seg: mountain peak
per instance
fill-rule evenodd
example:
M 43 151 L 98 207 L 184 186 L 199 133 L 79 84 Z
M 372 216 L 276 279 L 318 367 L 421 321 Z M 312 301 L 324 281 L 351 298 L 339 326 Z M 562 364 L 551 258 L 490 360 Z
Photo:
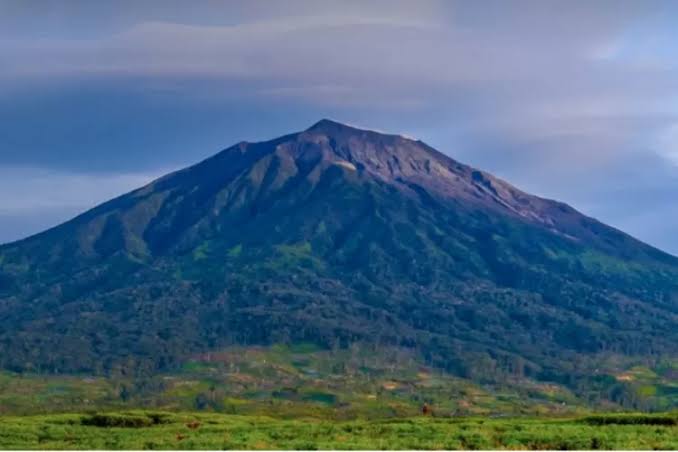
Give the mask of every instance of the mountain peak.
M 359 128 L 327 118 L 323 118 L 311 126 L 305 131 L 334 131 L 344 129 L 362 130 Z
M 351 124 L 344 123 L 330 119 L 323 118 L 307 129 L 306 132 L 311 132 L 322 133 L 330 135 L 358 133 L 365 134 L 372 134 L 390 137 L 396 137 L 413 140 L 402 135 L 390 133 L 380 130 L 363 127 Z

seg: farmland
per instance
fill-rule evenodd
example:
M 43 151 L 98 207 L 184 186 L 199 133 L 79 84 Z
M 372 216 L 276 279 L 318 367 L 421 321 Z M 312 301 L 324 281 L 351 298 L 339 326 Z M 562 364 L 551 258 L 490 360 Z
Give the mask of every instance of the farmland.
M 623 415 L 552 419 L 520 418 L 481 418 L 475 417 L 443 418 L 427 417 L 342 421 L 309 418 L 288 420 L 268 417 L 197 413 L 180 413 L 130 411 L 102 414 L 67 414 L 0 418 L 0 448 L 9 449 L 381 449 L 664 449 L 678 449 L 678 417 L 674 415 Z

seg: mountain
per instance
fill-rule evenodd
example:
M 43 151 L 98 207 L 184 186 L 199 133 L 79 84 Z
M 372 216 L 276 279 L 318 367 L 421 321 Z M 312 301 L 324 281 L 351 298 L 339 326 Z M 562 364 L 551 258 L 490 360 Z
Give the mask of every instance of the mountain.
M 322 120 L 306 130 L 261 143 L 241 142 L 192 167 L 165 176 L 144 187 L 103 204 L 66 223 L 24 240 L 0 247 L 0 367 L 17 371 L 147 374 L 173 368 L 189 356 L 234 345 L 310 342 L 325 348 L 344 348 L 355 342 L 404 347 L 415 351 L 433 366 L 476 381 L 489 381 L 507 374 L 567 383 L 614 355 L 650 362 L 678 357 L 678 259 L 584 215 L 565 204 L 530 195 L 493 176 L 460 163 L 419 141 Z

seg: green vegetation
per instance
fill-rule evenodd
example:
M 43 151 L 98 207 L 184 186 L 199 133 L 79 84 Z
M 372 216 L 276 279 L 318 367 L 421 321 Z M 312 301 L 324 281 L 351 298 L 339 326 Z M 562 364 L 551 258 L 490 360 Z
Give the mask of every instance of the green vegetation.
M 326 350 L 311 343 L 297 343 L 290 346 L 280 344 L 269 347 L 235 347 L 193 356 L 175 371 L 140 377 L 122 375 L 101 377 L 0 373 L 0 414 L 36 414 L 99 410 L 120 410 L 140 407 L 167 410 L 218 412 L 228 414 L 274 416 L 282 418 L 315 417 L 345 420 L 416 416 L 424 403 L 432 406 L 440 416 L 568 416 L 590 414 L 593 410 L 622 411 L 631 406 L 643 410 L 666 411 L 678 407 L 678 388 L 671 365 L 660 366 L 654 371 L 622 359 L 612 360 L 593 377 L 580 383 L 582 390 L 574 391 L 564 384 L 545 383 L 525 376 L 515 376 L 500 382 L 480 383 L 445 372 L 428 365 L 410 349 L 355 344 L 347 349 Z
M 227 253 L 229 258 L 235 258 L 239 257 L 242 251 L 242 245 L 238 244 L 229 249 Z
M 197 413 L 175 413 L 134 411 L 90 415 L 70 414 L 0 418 L 0 449 L 286 449 L 553 449 L 562 450 L 585 449 L 657 449 L 671 450 L 678 448 L 678 428 L 675 424 L 657 423 L 653 417 L 635 415 L 636 423 L 600 423 L 592 426 L 588 421 L 574 418 L 544 420 L 529 418 L 441 418 L 431 417 L 346 421 L 332 421 L 320 419 L 281 420 L 263 416 L 243 416 Z
M 618 415 L 590 416 L 582 419 L 582 422 L 591 425 L 653 425 L 678 426 L 678 416 L 674 415 L 650 415 L 628 414 L 616 414 Z
M 209 242 L 205 242 L 194 249 L 192 254 L 194 260 L 199 260 L 206 259 L 209 252 L 210 247 Z

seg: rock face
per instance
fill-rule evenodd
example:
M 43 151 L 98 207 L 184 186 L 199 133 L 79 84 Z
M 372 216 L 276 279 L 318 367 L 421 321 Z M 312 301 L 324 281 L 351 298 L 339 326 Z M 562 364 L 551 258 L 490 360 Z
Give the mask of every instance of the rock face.
M 489 174 L 461 164 L 421 142 L 322 120 L 307 130 L 262 143 L 239 143 L 204 161 L 99 206 L 65 224 L 22 241 L 0 247 L 0 367 L 49 372 L 149 372 L 170 368 L 188 355 L 233 344 L 309 341 L 325 346 L 345 346 L 353 341 L 413 347 L 434 365 L 470 378 L 492 380 L 515 372 L 535 378 L 561 381 L 612 354 L 652 359 L 678 356 L 678 260 L 580 213 L 565 204 L 532 196 Z

